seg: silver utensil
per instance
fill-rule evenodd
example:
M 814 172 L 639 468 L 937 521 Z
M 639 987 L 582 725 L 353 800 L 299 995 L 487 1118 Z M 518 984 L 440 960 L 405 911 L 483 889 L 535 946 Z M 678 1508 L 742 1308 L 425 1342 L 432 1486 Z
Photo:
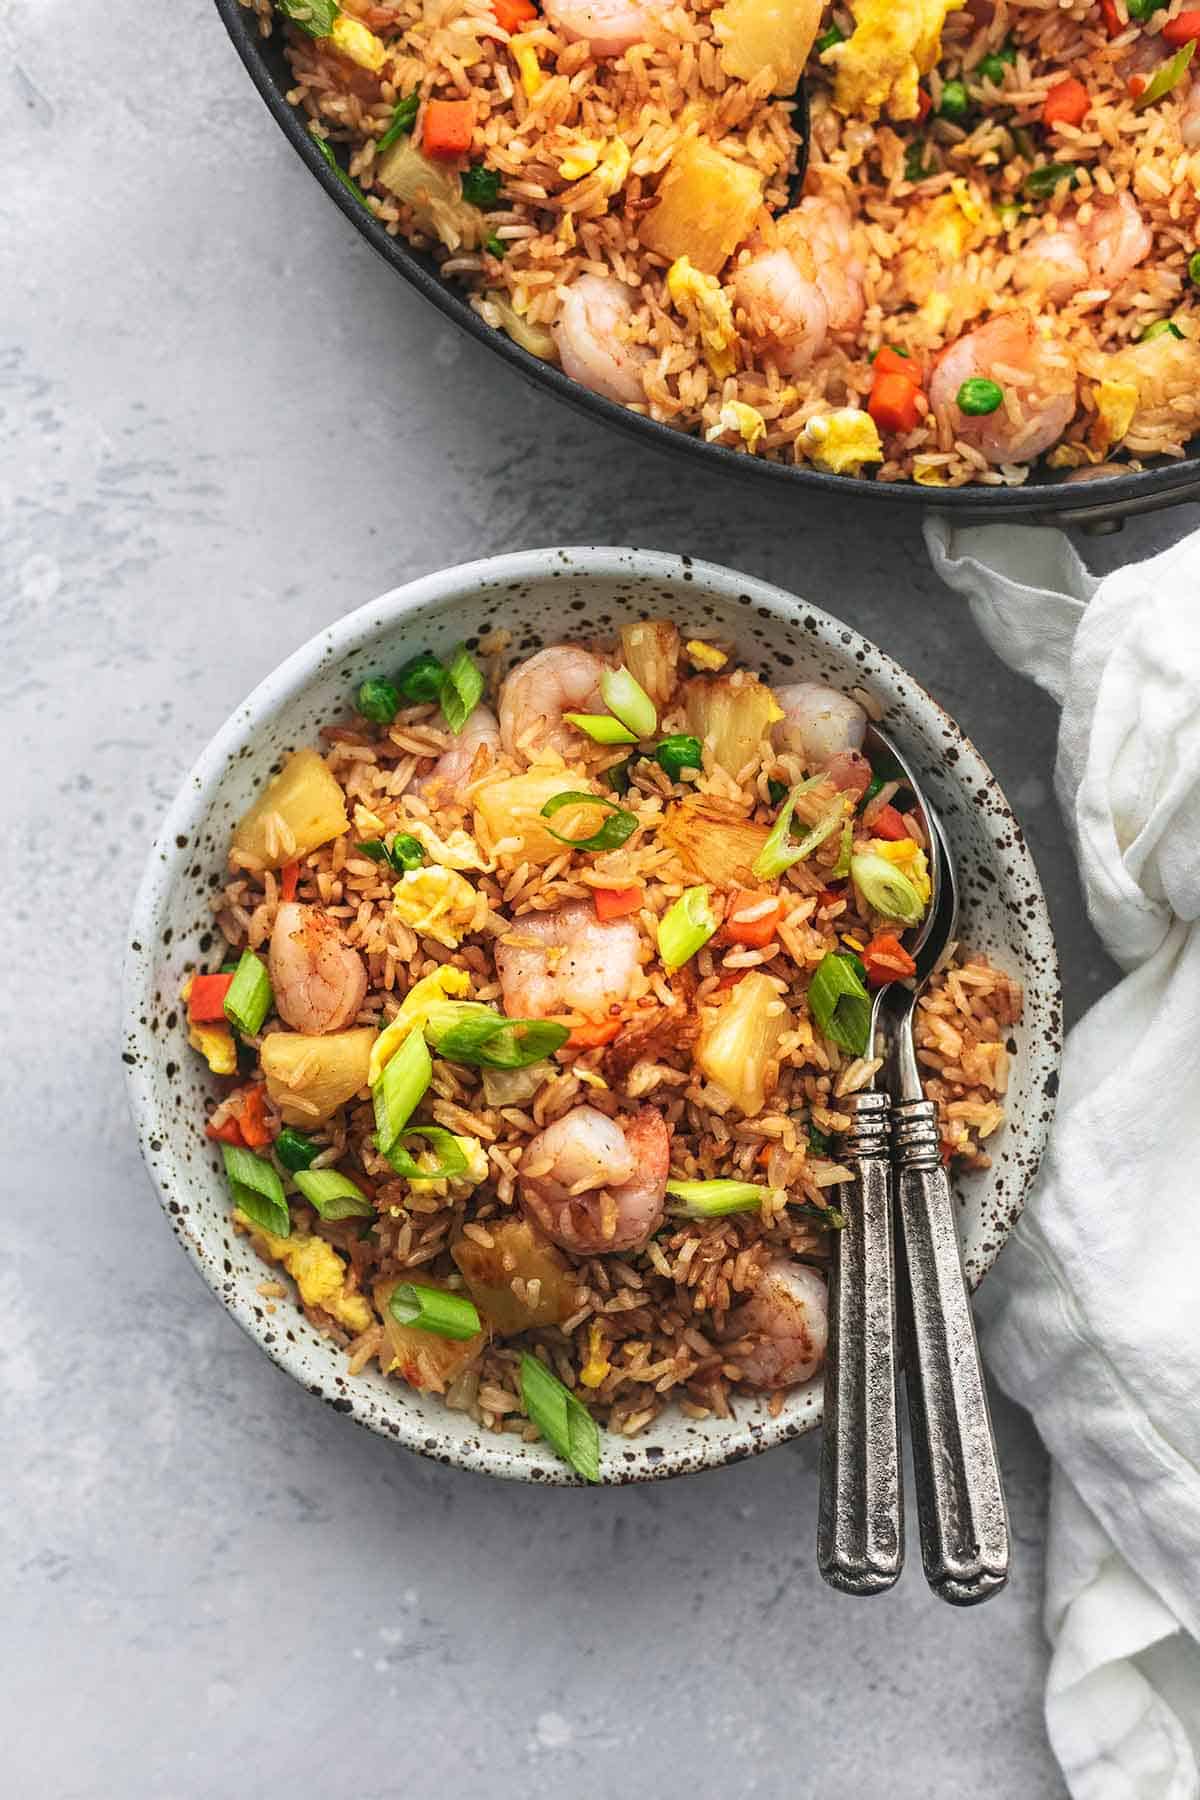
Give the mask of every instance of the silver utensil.
M 897 1402 L 896 1281 L 893 1223 L 889 1095 L 876 1090 L 875 1083 L 843 1103 L 855 1124 L 843 1141 L 842 1160 L 853 1170 L 853 1181 L 842 1186 L 839 1204 L 847 1223 L 836 1236 L 830 1273 L 818 1527 L 818 1562 L 823 1577 L 835 1588 L 857 1594 L 880 1593 L 895 1583 L 902 1569 L 904 1552 L 903 1509 Z M 889 758 L 902 772 L 924 817 L 925 807 L 920 788 L 888 735 L 872 724 L 863 749 Z M 869 1044 L 874 1047 L 893 983 L 874 993 Z M 927 941 L 937 913 L 937 871 L 931 867 L 934 890 L 913 955 Z
M 917 972 L 911 990 L 890 989 L 902 1006 L 889 1025 L 888 1087 L 892 1097 L 892 1128 L 902 1284 L 900 1312 L 923 1568 L 932 1589 L 951 1604 L 968 1605 L 990 1598 L 1007 1580 L 1010 1546 L 1007 1512 L 964 1272 L 949 1179 L 941 1160 L 936 1105 L 924 1098 L 912 1035 L 916 1001 L 957 930 L 958 896 L 954 865 L 941 823 L 926 804 L 933 875 L 932 926 L 917 957 Z

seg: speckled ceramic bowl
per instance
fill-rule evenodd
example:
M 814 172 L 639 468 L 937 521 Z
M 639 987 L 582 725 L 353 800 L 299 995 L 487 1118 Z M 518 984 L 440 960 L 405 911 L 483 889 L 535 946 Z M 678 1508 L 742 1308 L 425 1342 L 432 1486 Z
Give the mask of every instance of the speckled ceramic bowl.
M 574 633 L 607 634 L 625 620 L 650 614 L 736 637 L 745 659 L 769 679 L 809 677 L 872 692 L 944 819 L 958 862 L 964 898 L 963 939 L 1022 978 L 1027 996 L 1025 1016 L 1013 1033 L 1016 1047 L 1007 1126 L 994 1142 L 992 1168 L 962 1180 L 960 1223 L 965 1258 L 973 1285 L 987 1272 L 1011 1229 L 1043 1149 L 1057 1085 L 1061 1014 L 1057 964 L 1049 919 L 1034 864 L 1004 796 L 973 746 L 927 693 L 889 658 L 836 619 L 777 589 L 713 565 L 637 550 L 584 548 L 523 552 L 436 573 L 395 590 L 335 623 L 291 656 L 236 711 L 200 758 L 171 809 L 149 861 L 135 906 L 125 976 L 125 1058 L 140 1144 L 171 1225 L 206 1281 L 240 1325 L 311 1393 L 414 1451 L 496 1476 L 565 1484 L 575 1477 L 546 1447 L 479 1432 L 470 1420 L 372 1371 L 349 1379 L 341 1352 L 318 1334 L 290 1302 L 268 1316 L 256 1291 L 264 1267 L 230 1227 L 220 1155 L 202 1133 L 208 1072 L 188 1047 L 177 994 L 188 969 L 211 960 L 214 937 L 207 897 L 222 879 L 230 829 L 282 756 L 314 739 L 365 676 L 389 671 L 419 649 L 443 652 L 500 624 L 512 631 L 514 657 Z M 604 1440 L 601 1475 L 610 1483 L 661 1478 L 737 1460 L 813 1428 L 822 1416 L 820 1379 L 792 1392 L 777 1418 L 756 1402 L 739 1401 L 735 1421 L 689 1422 L 669 1412 L 636 1441 Z

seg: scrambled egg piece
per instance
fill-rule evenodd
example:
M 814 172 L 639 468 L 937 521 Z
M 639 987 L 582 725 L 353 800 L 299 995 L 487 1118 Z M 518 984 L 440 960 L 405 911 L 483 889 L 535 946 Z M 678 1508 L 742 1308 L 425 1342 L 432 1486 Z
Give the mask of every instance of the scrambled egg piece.
M 884 461 L 881 439 L 874 421 L 867 412 L 852 408 L 842 408 L 810 419 L 800 435 L 800 445 L 817 469 L 837 474 L 857 472 L 865 463 Z
M 589 1388 L 598 1388 L 603 1382 L 610 1370 L 611 1365 L 607 1358 L 603 1328 L 597 1320 L 589 1326 L 588 1352 L 587 1360 L 580 1370 L 580 1381 Z
M 629 148 L 622 139 L 617 138 L 611 143 L 600 159 L 598 170 L 604 192 L 610 196 L 615 195 L 624 185 L 629 173 L 632 158 Z
M 856 0 L 852 7 L 857 27 L 848 40 L 829 53 L 826 60 L 836 66 L 835 104 L 842 113 L 875 121 L 884 110 L 895 121 L 915 120 L 919 114 L 918 81 L 933 68 L 941 53 L 941 30 L 948 14 L 960 8 L 966 0 Z
M 1139 388 L 1135 381 L 1107 378 L 1099 383 L 1095 390 L 1097 413 L 1106 447 L 1116 443 L 1129 431 L 1139 403 Z
M 558 166 L 558 173 L 566 181 L 575 182 L 592 172 L 598 165 L 603 149 L 603 143 L 595 140 L 581 140 L 570 149 Z
M 188 1044 L 203 1055 L 211 1071 L 215 1074 L 225 1076 L 237 1074 L 236 1044 L 230 1026 L 224 1023 L 189 1023 Z
M 386 1065 L 412 1030 L 423 1028 L 431 1008 L 450 998 L 463 999 L 470 991 L 470 980 L 465 970 L 446 965 L 416 982 L 405 997 L 397 1015 L 380 1034 L 372 1046 L 368 1071 L 368 1085 L 374 1086 Z
M 722 406 L 717 425 L 706 433 L 707 441 L 713 441 L 728 432 L 738 434 L 751 452 L 766 432 L 766 423 L 761 413 L 748 403 L 733 401 Z
M 368 1329 L 374 1321 L 373 1309 L 361 1294 L 347 1292 L 345 1288 L 345 1266 L 333 1247 L 321 1238 L 296 1233 L 287 1238 L 278 1237 L 237 1211 L 235 1218 L 248 1230 L 256 1251 L 267 1259 L 281 1265 L 296 1283 L 300 1298 L 306 1306 L 326 1312 L 347 1330 L 356 1335 Z
M 419 1169 L 429 1172 L 429 1178 L 419 1179 L 408 1178 L 410 1188 L 424 1195 L 446 1195 L 452 1184 L 478 1185 L 487 1178 L 489 1170 L 487 1155 L 479 1140 L 469 1135 L 454 1135 L 454 1141 L 467 1159 L 467 1170 L 448 1178 L 440 1178 L 433 1174 L 440 1165 L 441 1153 L 434 1149 L 418 1152 L 413 1159 Z M 403 1208 L 391 1207 L 392 1214 L 402 1214 Z
M 528 98 L 535 98 L 546 78 L 539 62 L 535 46 L 523 35 L 516 35 L 509 40 L 509 47 L 517 64 L 523 90 Z
M 918 457 L 914 459 L 913 478 L 916 484 L 931 487 L 943 487 L 948 484 L 941 465 L 931 464 Z
M 427 822 L 420 820 L 408 820 L 407 825 L 408 832 L 419 841 L 433 862 L 443 867 L 461 871 L 470 870 L 488 872 L 495 867 L 494 863 L 487 861 L 474 837 L 463 828 L 455 828 L 444 839 Z
M 927 904 L 931 896 L 932 888 L 926 852 L 910 837 L 894 841 L 872 839 L 870 848 L 879 856 L 901 868 L 916 889 L 923 902 Z
M 406 872 L 394 889 L 393 907 L 398 916 L 417 933 L 432 937 L 448 949 L 456 949 L 464 936 L 473 926 L 479 906 L 479 897 L 475 889 L 463 876 L 453 869 L 433 865 Z
M 690 326 L 699 333 L 706 363 L 714 376 L 721 380 L 732 374 L 736 366 L 734 350 L 737 340 L 730 299 L 715 276 L 707 275 L 694 268 L 687 256 L 681 256 L 673 262 L 667 273 L 667 288 L 673 303 Z
M 716 647 L 701 640 L 689 640 L 685 645 L 685 650 L 691 664 L 695 667 L 715 672 L 724 667 L 728 660 L 728 655 Z
M 360 21 L 343 13 L 339 13 L 330 29 L 329 40 L 335 48 L 359 66 L 377 75 L 383 68 L 387 58 L 387 52 L 384 43 Z

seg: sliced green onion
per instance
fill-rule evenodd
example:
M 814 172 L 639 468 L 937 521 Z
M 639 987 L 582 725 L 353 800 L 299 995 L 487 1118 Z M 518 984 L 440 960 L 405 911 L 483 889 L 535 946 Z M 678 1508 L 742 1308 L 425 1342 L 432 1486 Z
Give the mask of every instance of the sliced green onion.
M 1200 249 L 1190 255 L 1187 265 L 1188 275 L 1193 285 L 1200 287 Z
M 599 1482 L 600 1429 L 585 1407 L 535 1356 L 523 1352 L 520 1364 L 520 1383 L 522 1400 L 529 1417 L 552 1448 L 587 1481 Z
M 903 174 L 906 181 L 913 183 L 923 180 L 930 171 L 925 165 L 924 159 L 926 147 L 924 139 L 917 139 L 909 144 L 905 153 Z
M 408 660 L 396 674 L 396 685 L 403 697 L 413 704 L 424 704 L 439 699 L 444 675 L 443 665 L 438 658 L 429 652 L 423 652 Z
M 846 1229 L 847 1221 L 845 1215 L 838 1209 L 832 1206 L 824 1207 L 810 1201 L 806 1201 L 794 1205 L 789 1209 L 792 1214 L 808 1218 L 824 1228 L 838 1231 Z
M 451 731 L 457 734 L 461 731 L 482 697 L 485 685 L 483 676 L 464 645 L 459 645 L 452 652 L 445 665 L 439 697 L 443 715 Z
M 918 924 L 925 915 L 926 904 L 915 884 L 893 863 L 876 852 L 864 850 L 851 858 L 851 877 L 869 907 L 886 918 L 910 927 Z
M 299 26 L 316 39 L 329 37 L 341 9 L 336 0 L 276 0 L 278 10 L 291 22 Z
M 368 210 L 366 198 L 360 186 L 340 164 L 331 144 L 325 140 L 314 135 L 312 141 L 342 187 L 361 205 Z
M 771 803 L 776 806 L 781 805 L 787 797 L 788 788 L 786 783 L 770 778 L 767 783 L 768 793 Z
M 428 1044 L 444 1059 L 467 1065 L 500 1070 L 522 1069 L 544 1060 L 565 1043 L 571 1030 L 553 1019 L 511 1019 L 483 1003 L 450 1001 L 429 1007 L 424 1032 Z
M 1156 70 L 1148 85 L 1134 101 L 1134 110 L 1140 112 L 1172 92 L 1185 75 L 1196 51 L 1196 40 L 1192 39 Z
M 887 348 L 893 354 L 907 360 L 911 359 L 908 351 L 897 345 L 888 344 L 879 346 L 869 352 L 868 357 L 869 363 L 874 364 L 883 348 Z
M 838 857 L 829 875 L 830 880 L 841 879 L 849 875 L 853 848 L 853 819 L 847 818 L 844 823 Z
M 825 780 L 825 776 L 814 776 L 800 782 L 790 792 L 787 800 L 779 814 L 768 838 L 752 865 L 752 873 L 761 880 L 775 879 L 807 853 L 801 847 L 792 845 L 790 835 L 793 813 L 798 796 Z
M 953 79 L 943 84 L 939 116 L 951 122 L 959 122 L 966 118 L 970 112 L 971 102 L 966 86 L 961 80 Z
M 715 933 L 718 922 L 712 911 L 708 886 L 698 886 L 686 890 L 667 910 L 658 923 L 657 938 L 660 956 L 668 972 L 673 972 L 687 962 Z
M 473 1302 L 465 1296 L 422 1285 L 402 1282 L 395 1287 L 388 1301 L 388 1311 L 398 1324 L 419 1329 L 440 1337 L 465 1342 L 482 1331 L 480 1316 Z
M 313 1140 L 291 1127 L 284 1127 L 276 1137 L 273 1148 L 277 1158 L 290 1173 L 307 1169 L 319 1153 L 319 1147 Z
M 668 1180 L 665 1192 L 681 1202 L 680 1206 L 668 1210 L 678 1215 L 698 1219 L 722 1217 L 734 1213 L 760 1210 L 764 1198 L 775 1191 L 768 1187 L 730 1179 L 706 1180 Z
M 598 831 L 586 837 L 574 839 L 564 835 L 547 826 L 547 833 L 557 841 L 576 849 L 592 852 L 606 851 L 620 847 L 637 827 L 637 815 L 605 797 L 579 791 L 567 791 L 551 797 L 541 809 L 540 816 L 549 819 L 568 804 L 585 804 L 610 810 L 610 814 Z
M 702 746 L 699 739 L 689 734 L 676 734 L 665 738 L 656 746 L 655 757 L 661 767 L 671 780 L 678 781 L 686 768 L 702 769 L 702 757 Z
M 630 773 L 633 758 L 629 757 L 614 765 L 604 773 L 603 778 L 607 785 L 617 794 L 623 796 L 628 792 L 631 780 Z
M 598 683 L 603 700 L 611 712 L 639 739 L 650 738 L 658 728 L 657 711 L 651 698 L 626 668 L 622 666 L 614 670 L 605 668 Z
M 505 256 L 507 247 L 497 234 L 493 233 L 487 236 L 484 241 L 484 247 L 494 258 L 501 259 Z
M 870 1035 L 871 999 L 850 958 L 836 952 L 826 954 L 812 976 L 808 992 L 809 1009 L 821 1032 L 832 1041 L 855 1056 L 861 1057 L 867 1053 Z
M 360 685 L 356 699 L 356 709 L 362 717 L 373 723 L 389 725 L 400 709 L 400 696 L 398 690 L 391 682 L 384 679 L 370 679 Z
M 225 1169 L 235 1206 L 253 1222 L 279 1237 L 289 1237 L 291 1229 L 290 1216 L 280 1176 L 271 1163 L 248 1150 L 237 1146 L 221 1145 Z
M 1050 163 L 1031 170 L 1024 182 L 1025 192 L 1032 198 L 1044 199 L 1050 197 L 1059 185 L 1066 182 L 1074 186 L 1078 178 L 1076 165 L 1069 163 Z
M 374 1216 L 375 1209 L 365 1194 L 347 1177 L 332 1169 L 301 1169 L 294 1173 L 295 1184 L 302 1195 L 315 1209 L 323 1220 L 336 1221 L 355 1216 Z
M 875 798 L 885 784 L 885 778 L 878 773 L 874 773 L 860 801 L 860 808 L 865 810 L 866 806 Z
M 613 716 L 597 714 L 565 713 L 564 718 L 598 743 L 609 745 L 637 743 L 637 736 Z
M 846 40 L 845 34 L 836 23 L 833 23 L 826 32 L 817 38 L 814 47 L 818 55 L 822 55 L 827 51 Z
M 231 983 L 224 997 L 223 1008 L 226 1017 L 243 1035 L 252 1037 L 257 1035 L 271 1009 L 273 998 L 271 983 L 265 965 L 252 951 L 246 950 L 242 955 Z
M 458 1138 L 447 1129 L 434 1125 L 420 1125 L 404 1130 L 385 1154 L 392 1167 L 401 1175 L 411 1181 L 428 1181 L 454 1178 L 469 1172 L 470 1161 Z M 422 1168 L 405 1147 L 405 1140 L 418 1138 L 426 1140 L 441 1160 L 432 1168 Z
M 1184 335 L 1172 320 L 1160 319 L 1147 326 L 1139 335 L 1136 341 L 1140 343 L 1150 342 L 1167 335 L 1171 335 L 1177 339 L 1182 339 Z
M 481 165 L 473 165 L 462 173 L 460 180 L 462 195 L 467 202 L 483 209 L 494 207 L 499 196 L 501 181 L 500 173 Z
M 998 204 L 995 208 L 996 216 L 1002 228 L 1007 231 L 1013 229 L 1019 222 L 1024 208 L 1018 203 L 1013 201 L 1005 201 Z
M 985 416 L 996 412 L 1003 402 L 1003 390 L 999 384 L 987 378 L 970 378 L 962 383 L 956 394 L 956 405 L 963 414 L 970 416 Z
M 377 157 L 389 149 L 402 136 L 408 135 L 412 132 L 420 105 L 420 92 L 415 90 L 398 102 L 394 109 L 391 121 L 376 145 L 376 153 Z
M 808 1145 L 811 1152 L 819 1157 L 827 1157 L 831 1154 L 832 1144 L 831 1136 L 810 1123 L 807 1128 Z
M 432 1075 L 432 1061 L 422 1031 L 413 1028 L 387 1063 L 373 1090 L 373 1097 L 378 1147 L 386 1157 L 428 1088 Z
M 1130 19 L 1139 22 L 1144 22 L 1168 4 L 1168 0 L 1127 0 L 1127 11 Z
M 421 867 L 426 859 L 424 847 L 417 838 L 407 833 L 394 835 L 388 846 L 388 856 L 393 868 L 402 873 Z

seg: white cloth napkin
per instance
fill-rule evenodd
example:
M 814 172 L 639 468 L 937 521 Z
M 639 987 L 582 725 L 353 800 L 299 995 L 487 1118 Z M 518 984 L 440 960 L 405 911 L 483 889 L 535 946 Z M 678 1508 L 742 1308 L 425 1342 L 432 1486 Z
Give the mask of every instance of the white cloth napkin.
M 1045 688 L 1062 704 L 1056 794 L 1078 853 L 1089 916 L 1126 977 L 1074 1027 L 1066 1047 L 1057 1116 L 1044 1166 L 1012 1239 L 980 1297 L 986 1356 L 1002 1387 L 1030 1410 L 1053 1459 L 1045 1621 L 1053 1649 L 1045 1700 L 1049 1736 L 1074 1800 L 1196 1800 L 1200 1793 L 1200 924 L 1200 534 L 1098 582 L 1059 531 L 995 526 L 956 528 L 940 515 L 927 521 L 926 540 L 937 573 L 968 599 L 979 627 L 998 656 Z

